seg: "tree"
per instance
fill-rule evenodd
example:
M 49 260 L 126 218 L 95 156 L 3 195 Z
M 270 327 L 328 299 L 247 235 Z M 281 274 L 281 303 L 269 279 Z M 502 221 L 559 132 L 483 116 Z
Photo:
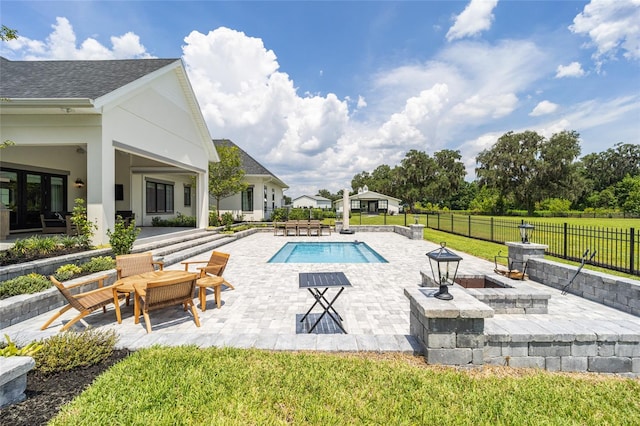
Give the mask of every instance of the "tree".
M 584 177 L 580 172 L 579 163 L 574 160 L 580 155 L 579 133 L 572 131 L 562 131 L 551 136 L 549 140 L 542 143 L 540 149 L 540 174 L 538 180 L 538 184 L 541 189 L 543 199 L 547 198 L 551 199 L 558 198 L 575 201 L 581 196 L 585 189 L 586 185 Z
M 0 41 L 7 41 L 18 38 L 17 31 L 8 27 L 4 25 L 2 25 L 0 29 Z
M 432 202 L 452 209 L 452 202 L 463 185 L 466 173 L 464 165 L 461 161 L 461 157 L 460 151 L 445 149 L 434 154 L 434 160 L 436 164 L 434 180 L 428 188 L 428 196 Z
M 628 175 L 615 185 L 615 193 L 619 204 L 623 211 L 638 214 L 640 214 L 640 175 L 632 177 Z
M 577 166 L 573 164 L 579 152 L 579 136 L 577 132 L 565 131 L 555 134 L 548 140 L 534 131 L 527 131 L 520 133 L 508 132 L 499 138 L 492 148 L 481 152 L 476 158 L 478 165 L 476 172 L 480 185 L 498 189 L 501 200 L 506 201 L 512 199 L 518 208 L 524 208 L 532 215 L 536 203 L 546 198 L 566 198 L 577 199 L 581 194 L 583 186 L 579 178 Z
M 246 189 L 247 185 L 243 180 L 245 173 L 242 167 L 242 163 L 239 150 L 237 147 L 225 144 L 221 144 L 217 146 L 217 150 L 220 161 L 209 163 L 209 192 L 216 200 L 216 209 L 219 213 L 219 208 L 220 200 L 240 192 Z
M 587 154 L 581 160 L 583 168 L 583 174 L 590 184 L 593 190 L 597 191 L 601 191 L 621 181 L 626 175 L 633 176 L 640 175 L 640 145 L 634 144 L 623 144 L 621 142 L 603 152 Z
M 405 156 L 401 163 L 398 175 L 399 185 L 399 198 L 410 205 L 412 205 L 416 202 L 425 199 L 428 192 L 427 187 L 435 181 L 436 162 L 423 151 L 414 150 L 410 150 Z

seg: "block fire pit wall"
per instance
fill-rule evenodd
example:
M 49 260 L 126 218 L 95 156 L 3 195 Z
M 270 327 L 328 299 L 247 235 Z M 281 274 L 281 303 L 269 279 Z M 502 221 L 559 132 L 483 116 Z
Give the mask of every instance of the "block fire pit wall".
M 449 286 L 449 292 L 454 296 L 453 300 L 445 301 L 433 297 L 439 289 L 430 287 L 416 288 L 405 288 L 404 293 L 410 302 L 410 333 L 421 342 L 427 363 L 464 366 L 488 364 L 538 368 L 554 371 L 585 371 L 628 374 L 635 377 L 640 376 L 640 345 L 637 335 L 620 335 L 594 325 L 596 329 L 573 334 L 559 326 L 557 334 L 545 330 L 538 333 L 532 329 L 527 333 L 521 332 L 515 335 L 485 333 L 485 319 L 493 317 L 495 312 L 490 306 L 476 299 L 461 287 Z M 559 288 L 559 282 L 566 283 L 576 267 L 551 262 L 551 266 L 542 264 L 549 262 L 543 259 L 545 246 L 533 244 L 508 243 L 510 257 L 519 260 L 529 260 L 530 279 L 539 276 L 552 287 Z M 595 294 L 607 304 L 617 307 L 611 300 L 616 298 L 601 288 L 604 274 L 594 273 L 595 277 L 587 278 L 582 281 L 600 283 L 594 286 L 586 285 L 572 291 L 595 301 Z M 623 294 L 638 300 L 640 288 L 634 280 L 616 280 L 624 288 Z M 632 309 L 624 308 L 636 302 L 628 301 L 620 309 L 638 315 L 639 307 Z M 550 270 L 564 266 L 564 270 L 553 270 L 561 278 L 549 276 Z

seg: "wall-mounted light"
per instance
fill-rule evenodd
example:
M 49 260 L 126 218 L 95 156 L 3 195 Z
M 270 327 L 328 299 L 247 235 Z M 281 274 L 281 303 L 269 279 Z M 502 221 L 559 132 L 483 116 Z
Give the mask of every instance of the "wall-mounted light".
M 84 181 L 80 178 L 77 178 L 75 181 L 74 186 L 77 188 L 83 188 L 85 185 Z

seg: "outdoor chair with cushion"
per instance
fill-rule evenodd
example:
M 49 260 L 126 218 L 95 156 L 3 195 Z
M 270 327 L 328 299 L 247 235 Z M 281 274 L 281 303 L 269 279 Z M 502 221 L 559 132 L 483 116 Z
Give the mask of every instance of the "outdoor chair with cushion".
M 144 252 L 146 253 L 141 253 L 121 255 L 116 255 L 116 264 L 117 280 L 134 275 L 142 274 L 142 273 L 155 271 L 157 266 L 158 270 L 163 270 L 163 262 L 159 261 L 154 261 L 151 252 Z M 126 304 L 129 305 L 129 295 L 127 295 Z
M 146 284 L 136 283 L 134 285 L 135 292 L 134 311 L 134 323 L 138 325 L 140 312 L 144 317 L 147 333 L 151 333 L 151 324 L 149 314 L 150 311 L 182 304 L 185 312 L 190 307 L 197 327 L 200 327 L 200 322 L 193 300 L 195 285 L 198 275 L 194 273 L 187 278 L 182 277 L 153 281 Z
M 41 214 L 40 216 L 43 234 L 48 234 L 67 233 L 67 225 L 66 221 L 65 216 L 60 213 L 53 212 L 51 213 Z
M 68 329 L 78 321 L 99 308 L 103 308 L 103 312 L 106 312 L 106 306 L 113 303 L 118 317 L 120 313 L 120 307 L 118 303 L 114 303 L 114 298 L 112 288 L 114 286 L 103 287 L 104 280 L 109 276 L 103 276 L 96 278 L 92 278 L 72 285 L 66 286 L 57 280 L 54 276 L 50 276 L 49 278 L 62 294 L 68 302 L 68 304 L 51 317 L 40 329 L 45 330 L 50 324 L 64 313 L 73 308 L 77 310 L 79 314 L 62 327 L 60 331 L 64 331 Z M 98 289 L 76 294 L 73 294 L 70 289 L 89 284 L 94 282 L 98 282 Z

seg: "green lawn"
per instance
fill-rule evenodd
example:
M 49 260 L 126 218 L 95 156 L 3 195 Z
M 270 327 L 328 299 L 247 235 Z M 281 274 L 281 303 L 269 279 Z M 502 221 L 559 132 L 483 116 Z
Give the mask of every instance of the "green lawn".
M 435 242 L 446 241 L 448 247 L 462 251 L 493 262 L 495 257 L 501 250 L 503 255 L 507 255 L 507 249 L 505 245 L 467 237 L 468 216 L 457 216 L 452 228 L 459 234 L 454 234 L 433 229 L 426 227 L 424 233 L 425 239 Z M 640 231 L 640 219 L 577 218 L 534 218 L 494 217 L 495 222 L 502 221 L 518 223 L 522 220 L 536 224 L 540 228 L 547 226 L 560 226 L 566 222 L 569 226 L 590 227 L 604 227 L 618 230 L 622 233 L 627 233 L 630 228 Z M 598 251 L 596 259 L 606 263 L 622 264 L 622 259 L 627 259 L 629 247 L 625 245 L 606 244 L 598 246 L 594 239 L 574 238 L 570 237 L 568 248 L 578 260 L 587 248 Z M 351 215 L 350 224 L 355 225 L 380 225 L 386 223 L 392 225 L 405 225 L 405 214 L 391 216 L 365 215 L 356 214 Z M 483 216 L 471 216 L 471 224 L 474 236 L 480 236 L 489 240 L 491 236 L 488 226 L 484 226 L 489 217 Z M 407 214 L 406 219 L 407 226 L 414 223 L 426 224 L 427 216 Z M 587 265 L 585 268 L 627 277 L 638 279 L 636 276 L 603 268 Z M 579 265 L 577 261 L 571 261 L 556 257 L 548 256 L 552 260 L 568 264 Z M 505 241 L 519 241 L 516 230 L 509 235 L 504 237 Z M 450 221 L 442 219 L 441 228 L 451 229 Z M 431 215 L 429 219 L 430 226 L 435 226 L 436 216 Z M 540 242 L 535 236 L 541 237 L 535 230 L 531 242 Z M 559 245 L 558 241 L 543 241 L 552 248 L 552 244 Z M 636 240 L 636 257 L 638 257 L 638 243 Z M 636 261 L 636 269 L 640 267 Z
M 52 425 L 86 425 L 93 424 L 152 425 L 276 425 L 280 424 L 327 425 L 367 424 L 386 425 L 445 425 L 632 424 L 640 418 L 640 380 L 588 375 L 554 374 L 538 370 L 517 370 L 498 368 L 467 371 L 426 365 L 421 357 L 370 355 L 346 355 L 187 347 L 167 348 L 154 347 L 137 352 L 102 375 L 52 421 Z

